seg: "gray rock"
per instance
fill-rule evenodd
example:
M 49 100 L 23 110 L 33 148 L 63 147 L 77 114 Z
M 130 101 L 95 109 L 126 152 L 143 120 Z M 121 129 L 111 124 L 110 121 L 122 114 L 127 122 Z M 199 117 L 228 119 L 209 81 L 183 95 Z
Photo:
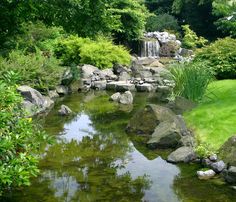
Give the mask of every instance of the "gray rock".
M 149 67 L 164 67 L 164 65 L 157 60 L 155 61 L 149 65 L 151 66 Z
M 151 138 L 147 143 L 148 147 L 152 149 L 161 148 L 176 148 L 180 146 L 181 134 L 178 128 L 178 127 L 174 121 L 173 122 L 167 121 L 163 121 L 165 122 L 161 122 L 156 128 Z
M 218 158 L 216 154 L 214 154 L 209 157 L 209 158 L 212 162 L 216 162 Z
M 97 71 L 98 69 L 98 68 L 92 65 L 90 65 L 86 64 L 82 66 L 81 69 L 82 78 L 87 79 L 91 78 L 93 75 L 94 71 Z
M 138 58 L 137 63 L 141 65 L 147 65 L 147 66 L 157 61 L 158 61 L 158 60 L 152 57 L 140 57 L 142 58 Z
M 194 152 L 192 147 L 188 147 L 184 146 L 179 148 L 173 152 L 168 156 L 167 161 L 173 163 L 179 163 L 181 162 L 188 163 L 196 159 L 196 154 Z
M 206 171 L 197 171 L 197 175 L 199 179 L 203 179 L 206 180 L 214 177 L 216 174 L 213 170 L 208 170 Z
M 148 104 L 150 105 L 146 105 L 146 107 L 138 112 L 131 118 L 127 127 L 127 132 L 132 132 L 140 134 L 152 134 L 154 131 L 157 125 L 164 121 L 170 121 L 170 122 L 174 120 L 176 115 L 168 108 L 158 105 Z
M 59 115 L 63 116 L 67 116 L 71 114 L 72 114 L 72 110 L 67 106 L 65 105 L 61 105 L 60 109 L 58 111 Z
M 28 86 L 19 86 L 17 89 L 21 94 L 24 99 L 24 101 L 22 104 L 25 109 L 29 114 L 31 116 L 41 113 L 52 107 L 54 103 L 55 102 L 48 97 L 44 96 L 38 91 Z
M 59 95 L 56 90 L 50 90 L 48 93 L 49 98 L 54 99 L 58 98 L 59 96 Z
M 144 83 L 145 84 L 140 84 L 136 85 L 136 88 L 138 92 L 150 92 L 154 90 L 154 88 L 152 84 Z
M 131 91 L 135 91 L 136 90 L 135 85 L 128 82 L 122 82 L 124 83 L 120 82 L 119 84 L 119 81 L 116 85 L 115 90 L 119 92 Z
M 236 185 L 236 167 L 232 166 L 231 165 L 227 171 L 226 168 L 223 172 L 223 176 L 226 182 L 228 182 L 228 183 Z
M 118 93 L 113 94 L 110 98 L 111 101 L 119 102 L 121 94 L 122 93 L 116 92 Z
M 56 91 L 58 94 L 64 96 L 62 95 L 67 95 L 69 92 L 69 88 L 67 86 L 59 85 L 60 86 L 56 86 Z
M 71 84 L 73 82 L 74 78 L 73 74 L 70 69 L 69 67 L 63 74 L 62 76 L 61 83 L 62 85 L 66 85 L 67 86 Z
M 236 135 L 235 135 L 231 137 L 223 144 L 224 145 L 220 148 L 219 153 L 219 157 L 226 163 L 232 166 L 235 166 L 236 168 L 236 157 L 235 159 L 236 155 Z
M 100 81 L 96 81 L 92 82 L 91 88 L 95 89 L 96 90 L 105 90 L 106 88 L 107 83 L 106 80 L 102 80 Z
M 217 173 L 221 173 L 226 167 L 226 165 L 222 160 L 214 163 L 213 163 L 210 165 L 213 170 Z
M 128 91 L 124 92 L 124 93 L 120 95 L 119 102 L 122 104 L 129 105 L 133 103 L 133 96 L 131 92 L 129 91 Z
M 121 81 L 126 81 L 131 79 L 131 77 L 129 73 L 125 71 L 124 71 L 120 73 L 119 78 L 118 80 Z

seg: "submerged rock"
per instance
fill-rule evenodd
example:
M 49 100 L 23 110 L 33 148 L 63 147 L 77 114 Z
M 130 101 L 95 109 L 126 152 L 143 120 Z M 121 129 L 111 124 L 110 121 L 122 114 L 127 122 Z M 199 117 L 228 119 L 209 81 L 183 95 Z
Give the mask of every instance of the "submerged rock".
M 127 132 L 132 132 L 140 134 L 152 134 L 154 131 L 157 125 L 164 121 L 171 121 L 175 119 L 175 114 L 169 109 L 165 107 L 158 105 L 149 104 L 142 110 L 138 112 L 131 118 L 129 123 L 127 127 Z
M 67 116 L 71 114 L 72 114 L 72 110 L 67 106 L 65 105 L 61 105 L 60 109 L 58 111 L 59 115 L 63 116 Z
M 217 174 L 212 170 L 208 170 L 206 171 L 197 171 L 198 178 L 201 179 L 205 180 L 208 179 L 212 178 Z
M 121 94 L 122 93 L 116 92 L 118 93 L 113 94 L 110 98 L 111 101 L 119 102 Z
M 179 163 L 181 162 L 188 163 L 196 159 L 196 155 L 195 152 L 194 152 L 192 147 L 188 147 L 184 146 L 179 148 L 173 152 L 168 156 L 167 161 L 173 163 Z

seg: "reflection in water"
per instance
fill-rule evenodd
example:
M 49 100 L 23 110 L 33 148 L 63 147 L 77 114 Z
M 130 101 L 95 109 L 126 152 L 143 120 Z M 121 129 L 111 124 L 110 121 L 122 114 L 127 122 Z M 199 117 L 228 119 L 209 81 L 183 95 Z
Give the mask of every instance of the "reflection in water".
M 68 202 L 79 201 L 84 202 L 105 201 L 120 201 L 135 202 L 142 201 L 157 202 L 192 201 L 196 201 L 192 189 L 189 185 L 192 179 L 196 180 L 194 186 L 201 186 L 201 190 L 208 189 L 193 176 L 187 178 L 182 174 L 188 171 L 166 162 L 155 151 L 149 152 L 141 142 L 136 139 L 127 136 L 124 131 L 128 121 L 135 112 L 146 103 L 145 96 L 137 94 L 133 108 L 127 110 L 114 103 L 108 102 L 108 95 L 100 93 L 98 97 L 91 93 L 86 96 L 79 94 L 67 98 L 62 102 L 68 106 L 77 114 L 73 117 L 59 117 L 57 114 L 57 108 L 46 117 L 45 122 L 45 128 L 49 134 L 57 136 L 57 140 L 55 144 L 46 147 L 42 152 L 42 159 L 40 163 L 41 174 L 38 178 L 34 179 L 31 186 L 12 193 L 1 201 L 8 202 Z M 216 189 L 211 193 L 217 197 L 218 190 Z M 212 197 L 208 198 L 204 201 L 211 201 Z M 191 169 L 191 173 L 196 172 Z M 219 198 L 225 196 L 221 194 Z M 232 199 L 229 197 L 225 199 Z

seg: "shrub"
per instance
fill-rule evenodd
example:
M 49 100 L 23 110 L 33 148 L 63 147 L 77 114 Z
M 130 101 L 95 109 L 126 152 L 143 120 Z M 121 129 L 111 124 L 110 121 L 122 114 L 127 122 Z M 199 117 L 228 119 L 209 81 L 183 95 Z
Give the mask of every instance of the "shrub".
M 201 100 L 203 96 L 206 91 L 207 87 L 210 82 L 212 77 L 210 72 L 206 69 L 207 64 L 202 62 L 196 62 L 194 63 L 187 63 L 183 64 L 175 65 L 171 67 L 171 72 L 176 85 L 175 84 L 174 92 L 175 96 L 182 96 L 193 101 L 197 101 Z
M 203 48 L 199 50 L 196 54 L 195 62 L 196 61 L 203 61 L 203 60 L 208 62 L 208 67 L 215 75 L 217 79 L 235 79 L 236 77 L 236 48 L 235 50 L 236 44 L 236 39 L 234 39 L 227 37 L 229 38 L 220 39 L 216 41 L 210 45 Z
M 180 25 L 179 27 L 177 19 L 173 16 L 166 13 L 158 15 L 152 15 L 147 19 L 146 28 L 147 31 L 161 31 L 170 30 L 174 31 L 174 33 L 178 32 L 180 29 Z
M 205 46 L 208 41 L 203 37 L 198 37 L 196 33 L 192 30 L 191 30 L 189 25 L 183 25 L 182 28 L 184 32 L 183 45 L 185 47 L 191 49 L 200 48 L 204 46 Z
M 23 54 L 22 51 L 13 51 L 9 54 L 9 58 L 1 59 L 0 64 L 0 79 L 2 79 L 7 72 L 12 71 L 19 76 L 18 79 L 17 84 L 23 84 L 28 85 L 39 90 L 53 89 L 56 85 L 60 84 L 62 72 L 63 72 L 63 68 L 59 64 L 58 60 L 52 56 L 48 57 L 43 56 L 38 50 L 37 53 L 26 55 Z
M 84 63 L 89 64 L 96 66 L 101 69 L 106 68 L 110 68 L 116 63 L 124 65 L 128 65 L 131 59 L 128 51 L 122 46 L 118 45 L 114 45 L 110 40 L 104 39 L 99 39 L 95 41 L 91 40 L 87 38 L 82 38 L 75 36 L 71 36 L 61 41 L 58 44 L 55 52 L 58 57 L 62 59 L 63 63 L 67 65 Z
M 44 133 L 39 131 L 37 127 L 33 122 L 31 118 L 25 118 L 26 114 L 24 112 L 21 107 L 22 98 L 16 91 L 16 86 L 5 82 L 6 81 L 1 80 L 0 83 L 0 196 L 4 190 L 12 187 L 16 187 L 30 184 L 30 177 L 35 176 L 39 173 L 37 166 L 38 160 L 37 156 L 34 154 L 39 147 L 41 142 L 47 137 Z M 12 79 L 8 80 L 12 82 Z

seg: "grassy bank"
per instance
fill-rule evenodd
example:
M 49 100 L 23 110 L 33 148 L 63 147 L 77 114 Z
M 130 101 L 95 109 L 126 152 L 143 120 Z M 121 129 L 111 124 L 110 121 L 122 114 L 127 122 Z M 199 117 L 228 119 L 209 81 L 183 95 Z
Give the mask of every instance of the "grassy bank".
M 196 108 L 191 111 L 186 113 L 184 116 L 186 120 L 189 127 L 193 129 L 201 142 L 205 142 L 211 145 L 213 149 L 218 149 L 228 138 L 236 133 L 236 80 L 223 80 L 221 81 L 216 81 L 210 84 L 207 91 L 206 95 L 204 97 L 203 102 L 199 104 Z

